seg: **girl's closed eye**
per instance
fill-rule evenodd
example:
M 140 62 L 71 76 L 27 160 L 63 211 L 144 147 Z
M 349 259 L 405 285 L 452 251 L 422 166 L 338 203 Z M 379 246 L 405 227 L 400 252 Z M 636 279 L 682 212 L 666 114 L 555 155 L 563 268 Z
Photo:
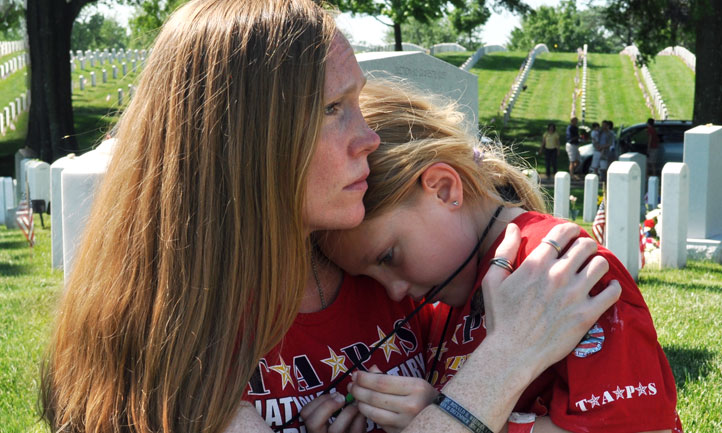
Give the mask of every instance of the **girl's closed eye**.
M 378 260 L 378 264 L 381 265 L 389 265 L 392 263 L 393 259 L 393 248 L 389 248 L 388 250 L 384 251 L 381 255 Z

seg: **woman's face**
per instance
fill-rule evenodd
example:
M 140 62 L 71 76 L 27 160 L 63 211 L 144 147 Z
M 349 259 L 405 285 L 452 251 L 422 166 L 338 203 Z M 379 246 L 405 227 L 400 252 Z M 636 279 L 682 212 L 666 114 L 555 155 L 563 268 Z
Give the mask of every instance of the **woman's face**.
M 369 173 L 367 156 L 379 146 L 379 137 L 367 125 L 361 113 L 359 102 L 359 96 L 366 80 L 356 60 L 352 48 L 342 35 L 338 33 L 331 45 L 326 66 L 326 75 L 324 87 L 324 106 L 323 119 L 318 143 L 310 164 L 304 208 L 304 222 L 309 232 L 320 230 L 346 229 L 354 227 L 361 223 L 365 213 L 362 199 L 367 188 L 366 179 Z

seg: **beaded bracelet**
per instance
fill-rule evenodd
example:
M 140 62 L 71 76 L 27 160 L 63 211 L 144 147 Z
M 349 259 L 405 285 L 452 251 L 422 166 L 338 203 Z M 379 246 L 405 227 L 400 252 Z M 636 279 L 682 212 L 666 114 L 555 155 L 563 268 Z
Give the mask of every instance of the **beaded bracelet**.
M 440 392 L 433 401 L 439 408 L 454 418 L 469 430 L 475 433 L 494 433 L 486 425 L 458 403 L 444 394 Z

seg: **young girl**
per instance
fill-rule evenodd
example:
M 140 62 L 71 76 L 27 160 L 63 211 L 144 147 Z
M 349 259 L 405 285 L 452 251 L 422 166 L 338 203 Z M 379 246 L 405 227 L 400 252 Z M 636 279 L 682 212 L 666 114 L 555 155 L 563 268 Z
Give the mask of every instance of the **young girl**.
M 461 116 L 452 105 L 439 107 L 412 91 L 384 84 L 366 86 L 361 105 L 368 124 L 382 137 L 379 149 L 369 157 L 371 168 L 365 200 L 366 220 L 357 228 L 329 233 L 321 242 L 326 254 L 349 273 L 369 275 L 383 284 L 392 299 L 398 300 L 408 296 L 419 300 L 448 277 L 480 243 L 474 257 L 435 299 L 454 307 L 445 334 L 446 310 L 440 309 L 436 336 L 432 335 L 428 366 L 432 384 L 441 389 L 463 364 L 467 356 L 486 336 L 487 319 L 482 301 L 490 302 L 489 293 L 481 297 L 480 281 L 493 263 L 512 272 L 523 260 L 540 260 L 530 251 L 544 242 L 559 255 L 559 270 L 583 265 L 567 259 L 570 250 L 597 248 L 585 232 L 565 252 L 554 239 L 544 238 L 551 227 L 564 222 L 543 213 L 544 203 L 538 191 L 521 172 L 507 163 L 499 149 L 478 146 L 477 140 L 463 129 Z M 603 314 L 572 353 L 539 376 L 520 397 L 514 411 L 527 413 L 526 422 L 510 424 L 509 431 L 556 432 L 560 431 L 611 432 L 682 431 L 676 411 L 676 389 L 670 367 L 657 340 L 650 313 L 635 282 L 621 264 L 609 251 L 599 246 L 599 252 L 581 272 L 592 272 L 597 261 L 604 257 L 609 261 L 609 269 L 594 291 L 616 278 L 622 285 L 621 299 Z M 436 393 L 418 385 L 418 379 L 358 372 L 350 389 L 359 404 L 360 411 L 391 432 L 402 429 L 417 407 L 414 402 L 430 403 Z M 504 230 L 521 230 L 522 245 L 516 257 L 492 257 L 504 235 Z M 439 351 L 439 362 L 432 361 Z M 537 299 L 542 304 L 553 300 Z

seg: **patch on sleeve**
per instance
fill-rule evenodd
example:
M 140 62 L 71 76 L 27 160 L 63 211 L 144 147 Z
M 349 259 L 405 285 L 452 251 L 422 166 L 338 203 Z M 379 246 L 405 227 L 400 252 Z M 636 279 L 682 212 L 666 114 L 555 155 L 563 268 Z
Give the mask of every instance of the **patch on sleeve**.
M 598 323 L 595 323 L 593 327 L 589 330 L 580 343 L 574 350 L 574 355 L 580 358 L 586 357 L 600 351 L 602 347 L 605 338 L 604 335 L 604 331 Z

